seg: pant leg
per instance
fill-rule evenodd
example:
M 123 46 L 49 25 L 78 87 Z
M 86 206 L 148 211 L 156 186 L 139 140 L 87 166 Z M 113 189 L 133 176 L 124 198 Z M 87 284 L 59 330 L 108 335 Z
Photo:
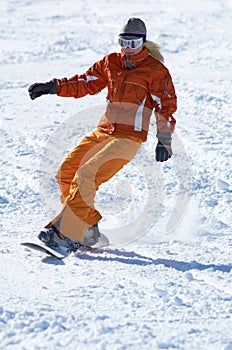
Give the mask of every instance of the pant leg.
M 82 164 L 84 163 L 96 153 L 104 146 L 105 138 L 105 134 L 95 130 L 90 135 L 83 138 L 79 145 L 74 148 L 65 159 L 58 170 L 55 177 L 56 181 L 59 185 L 61 192 L 61 198 L 62 204 L 66 198 L 69 194 L 71 184 L 76 173 Z
M 77 175 L 73 181 L 72 186 L 72 190 L 70 194 L 67 198 L 63 209 L 57 218 L 55 218 L 54 223 L 59 221 L 59 229 L 64 235 L 72 239 L 82 242 L 84 238 L 84 232 L 87 227 L 91 226 L 100 220 L 101 216 L 94 206 L 94 199 L 96 192 L 101 184 L 107 181 L 135 156 L 141 145 L 141 140 L 133 138 L 115 138 L 108 134 L 108 142 L 86 162 L 78 169 Z

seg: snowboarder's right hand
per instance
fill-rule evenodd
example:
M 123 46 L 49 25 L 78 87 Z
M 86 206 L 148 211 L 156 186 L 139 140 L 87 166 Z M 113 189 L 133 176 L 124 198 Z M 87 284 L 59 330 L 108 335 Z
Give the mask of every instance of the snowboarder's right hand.
M 57 94 L 56 85 L 54 81 L 49 81 L 51 82 L 41 83 L 35 83 L 31 85 L 28 89 L 29 94 L 31 99 L 33 100 L 38 97 L 45 94 Z

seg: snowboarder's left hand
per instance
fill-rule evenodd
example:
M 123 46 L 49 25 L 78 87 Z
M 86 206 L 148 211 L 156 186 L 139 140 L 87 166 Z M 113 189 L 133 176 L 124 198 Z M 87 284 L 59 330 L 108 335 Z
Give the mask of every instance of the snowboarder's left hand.
M 28 90 L 30 96 L 32 100 L 45 94 L 57 94 L 55 82 L 53 81 L 48 81 L 50 82 L 42 83 L 35 83 L 30 86 Z
M 156 147 L 155 152 L 156 155 L 155 158 L 157 162 L 164 162 L 170 158 L 171 158 L 172 154 L 171 139 L 172 138 L 164 140 L 164 139 L 161 141 L 159 140 Z

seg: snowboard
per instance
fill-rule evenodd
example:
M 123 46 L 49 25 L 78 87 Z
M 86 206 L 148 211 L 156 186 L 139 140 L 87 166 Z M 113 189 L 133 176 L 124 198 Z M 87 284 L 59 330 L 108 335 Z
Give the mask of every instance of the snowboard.
M 35 250 L 40 252 L 54 257 L 55 258 L 59 259 L 63 259 L 69 256 L 71 254 L 64 254 L 53 249 L 45 245 L 41 242 L 37 242 L 23 242 L 20 244 L 32 250 Z M 103 234 L 101 234 L 97 243 L 94 245 L 90 247 L 82 246 L 76 251 L 81 253 L 85 252 L 92 252 L 101 248 L 107 247 L 109 245 L 109 241 L 107 237 Z
M 62 254 L 51 248 L 46 246 L 42 243 L 38 242 L 24 242 L 20 244 L 32 250 L 35 250 L 46 254 L 54 257 L 58 259 L 62 259 L 66 258 L 69 254 Z

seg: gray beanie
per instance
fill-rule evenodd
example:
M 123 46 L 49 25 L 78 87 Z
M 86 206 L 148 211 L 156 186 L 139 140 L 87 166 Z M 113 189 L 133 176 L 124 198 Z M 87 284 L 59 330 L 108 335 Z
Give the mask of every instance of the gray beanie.
M 147 32 L 145 23 L 140 19 L 138 18 L 130 18 L 124 26 L 123 26 L 119 35 L 125 36 L 128 35 L 140 36 L 144 37 L 145 40 Z

